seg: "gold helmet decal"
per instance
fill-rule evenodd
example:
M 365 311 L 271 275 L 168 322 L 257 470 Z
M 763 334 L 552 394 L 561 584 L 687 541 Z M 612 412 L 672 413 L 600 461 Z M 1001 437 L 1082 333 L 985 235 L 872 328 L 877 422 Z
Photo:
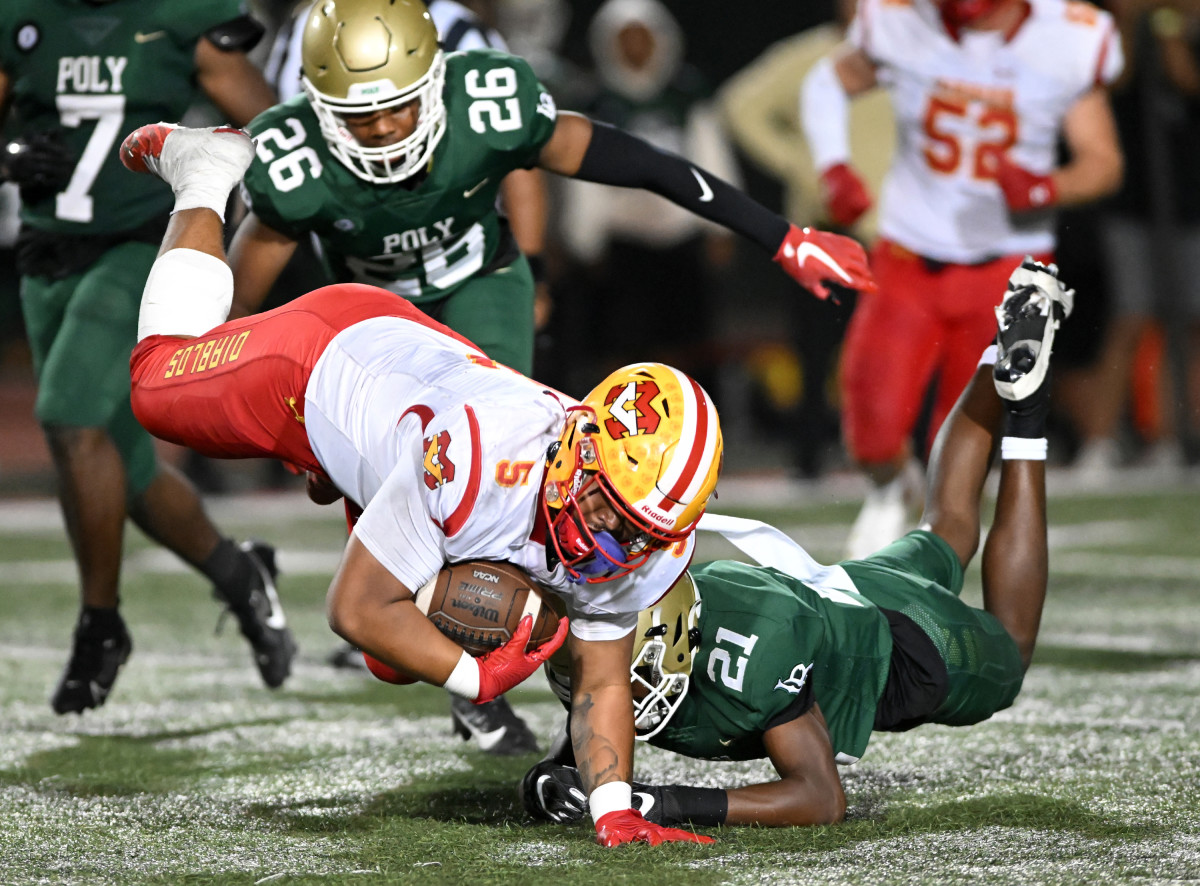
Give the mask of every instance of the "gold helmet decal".
M 444 135 L 446 123 L 442 92 L 445 65 L 434 25 L 425 5 L 417 0 L 318 0 L 308 15 L 302 39 L 302 83 L 332 153 L 359 178 L 376 183 L 402 182 L 423 167 Z M 392 145 L 367 147 L 358 143 L 344 124 L 344 118 L 394 109 L 415 100 L 420 106 L 417 125 L 411 134 Z

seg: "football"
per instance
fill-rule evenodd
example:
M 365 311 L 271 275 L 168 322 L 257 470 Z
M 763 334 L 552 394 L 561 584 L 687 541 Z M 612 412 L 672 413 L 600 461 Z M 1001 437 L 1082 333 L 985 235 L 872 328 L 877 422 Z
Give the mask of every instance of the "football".
M 527 649 L 532 650 L 553 637 L 560 620 L 554 604 L 561 605 L 552 593 L 531 580 L 523 570 L 506 562 L 482 561 L 467 561 L 445 566 L 433 580 L 416 594 L 416 605 L 443 633 L 473 655 L 479 656 L 501 646 L 513 636 L 523 616 L 533 615 L 534 623 Z

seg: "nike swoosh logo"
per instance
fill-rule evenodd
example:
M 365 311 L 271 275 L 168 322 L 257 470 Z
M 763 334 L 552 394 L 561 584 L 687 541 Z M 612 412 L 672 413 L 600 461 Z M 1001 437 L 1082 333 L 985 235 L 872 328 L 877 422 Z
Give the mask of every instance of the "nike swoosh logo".
M 268 582 L 265 589 L 266 595 L 270 605 L 270 614 L 265 621 L 266 626 L 275 630 L 283 630 L 286 626 L 286 618 L 281 606 L 273 583 Z
M 275 585 L 269 571 L 261 566 L 255 558 L 255 564 L 263 581 L 265 595 L 269 604 L 270 612 L 264 623 L 269 628 L 276 630 L 283 630 L 286 626 L 286 618 L 278 597 Z
M 705 179 L 695 168 L 691 168 L 691 172 L 700 186 L 701 190 L 700 202 L 711 202 L 714 198 L 714 194 L 711 188 Z
M 473 187 L 463 192 L 463 196 L 465 199 L 469 199 L 483 187 L 490 179 L 490 177 L 484 179 Z
M 655 804 L 655 800 L 653 796 L 648 793 L 642 792 L 635 792 L 633 796 L 641 799 L 641 803 L 637 808 L 640 813 L 644 818 L 648 818 L 649 813 Z
M 160 30 L 148 33 L 139 31 L 134 34 L 135 42 L 142 44 L 156 40 L 166 36 L 167 30 Z
M 504 726 L 491 731 L 478 731 L 467 724 L 469 729 L 473 734 L 479 745 L 483 751 L 487 751 L 501 741 L 504 737 L 508 728 Z
M 726 747 L 733 743 L 733 739 L 719 739 L 719 743 L 724 747 Z
M 804 242 L 796 250 L 797 264 L 803 266 L 808 258 L 815 258 L 825 265 L 847 283 L 851 283 L 851 278 L 841 266 L 823 249 L 810 242 Z

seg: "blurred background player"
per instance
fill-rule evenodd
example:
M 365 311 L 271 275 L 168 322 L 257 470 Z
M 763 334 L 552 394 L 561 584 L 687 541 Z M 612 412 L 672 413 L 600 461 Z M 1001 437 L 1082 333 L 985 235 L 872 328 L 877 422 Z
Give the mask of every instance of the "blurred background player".
M 803 110 L 800 94 L 803 79 L 816 63 L 841 43 L 854 14 L 855 0 L 837 0 L 834 19 L 779 40 L 722 84 L 717 97 L 725 128 L 752 168 L 762 170 L 781 183 L 784 214 L 789 220 L 850 234 L 868 246 L 876 239 L 877 215 L 874 206 L 852 221 L 831 216 L 821 198 L 821 182 L 799 124 Z M 745 361 L 773 395 L 768 399 L 779 416 L 791 462 L 802 477 L 815 477 L 842 466 L 845 458 L 840 431 L 840 409 L 836 379 L 845 329 L 857 300 L 853 293 L 845 293 L 836 306 L 804 300 L 783 300 L 792 326 L 786 335 L 759 338 Z M 889 97 L 883 89 L 858 97 L 849 108 L 850 163 L 872 193 L 878 192 L 894 152 L 895 128 Z
M 844 443 L 870 480 L 871 489 L 849 536 L 848 555 L 863 557 L 902 534 L 922 484 L 911 438 L 933 382 L 927 439 L 931 439 L 973 371 L 977 353 L 992 335 L 992 296 L 1026 253 L 1048 261 L 1054 248 L 1054 207 L 1076 205 L 1115 191 L 1121 181 L 1122 157 L 1106 89 L 1123 67 L 1121 47 L 1110 15 L 1090 5 L 1058 0 L 915 0 L 907 4 L 862 0 L 844 45 L 812 69 L 803 86 L 803 125 L 832 216 L 848 224 L 869 207 L 873 199 L 848 161 L 847 100 L 882 84 L 890 93 L 900 135 L 899 147 L 880 199 L 879 239 L 870 253 L 880 290 L 859 299 L 847 333 L 842 372 Z M 1061 167 L 1056 161 L 1060 136 L 1070 158 Z
M 208 518 L 194 489 L 176 470 L 157 461 L 152 438 L 137 424 L 130 409 L 129 356 L 134 344 L 140 295 L 170 211 L 170 195 L 151 180 L 132 180 L 116 158 L 119 138 L 142 123 L 179 118 L 198 97 L 207 96 L 229 119 L 244 123 L 271 103 L 273 95 L 246 55 L 263 31 L 234 0 L 197 4 L 183 1 L 11 0 L 0 11 L 0 99 L 13 140 L 0 162 L 3 177 L 21 186 L 22 226 L 17 248 L 23 314 L 39 384 L 35 409 L 52 454 L 64 520 L 79 572 L 82 607 L 69 660 L 50 702 L 58 714 L 102 706 L 133 645 L 118 610 L 123 531 L 127 515 L 152 540 L 170 549 L 212 581 L 218 598 L 235 613 L 265 683 L 274 689 L 287 677 L 295 647 L 274 595 L 274 549 L 260 542 L 237 543 L 222 536 Z
M 1048 564 L 1045 485 L 1046 423 L 1050 402 L 1049 365 L 1056 326 L 1071 310 L 1073 293 L 1064 290 L 1050 269 L 1028 262 L 1015 271 L 1000 308 L 998 346 L 989 350 L 940 432 L 933 456 L 923 526 L 866 559 L 823 568 L 785 535 L 753 521 L 718 520 L 761 566 L 724 560 L 692 567 L 664 598 L 641 614 L 631 671 L 639 739 L 693 758 L 742 760 L 769 757 L 779 779 L 730 789 L 633 784 L 645 817 L 666 825 L 814 825 L 842 821 L 847 806 L 837 767 L 862 758 L 873 730 L 904 731 L 925 723 L 961 726 L 976 724 L 1013 704 L 1032 656 L 1047 588 Z M 534 817 L 564 822 L 580 819 L 585 811 L 575 769 L 549 758 L 531 769 L 522 781 L 523 804 Z M 995 453 L 1002 456 L 995 513 L 982 556 L 983 609 L 962 602 L 964 570 L 980 544 L 980 502 Z M 553 660 L 546 670 L 558 687 Z

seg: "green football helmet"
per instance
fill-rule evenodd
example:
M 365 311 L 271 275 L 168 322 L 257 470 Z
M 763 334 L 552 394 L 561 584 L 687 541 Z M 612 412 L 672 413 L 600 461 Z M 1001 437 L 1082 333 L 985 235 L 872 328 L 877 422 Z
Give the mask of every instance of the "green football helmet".
M 701 609 L 701 603 L 690 574 L 685 572 L 665 596 L 652 606 L 640 612 L 636 630 L 631 668 L 631 679 L 634 689 L 634 710 L 636 738 L 642 741 L 648 740 L 664 728 L 686 696 L 689 687 L 694 652 L 700 641 L 700 632 L 697 624 Z
M 302 42 L 302 83 L 332 154 L 358 177 L 378 185 L 406 180 L 424 166 L 446 131 L 446 113 L 442 95 L 445 70 L 444 54 L 439 46 L 436 28 L 425 5 L 419 0 L 317 0 L 307 17 Z M 411 135 L 393 145 L 370 147 L 359 144 L 345 125 L 343 116 L 362 115 L 399 106 L 414 100 L 421 102 L 418 123 Z

